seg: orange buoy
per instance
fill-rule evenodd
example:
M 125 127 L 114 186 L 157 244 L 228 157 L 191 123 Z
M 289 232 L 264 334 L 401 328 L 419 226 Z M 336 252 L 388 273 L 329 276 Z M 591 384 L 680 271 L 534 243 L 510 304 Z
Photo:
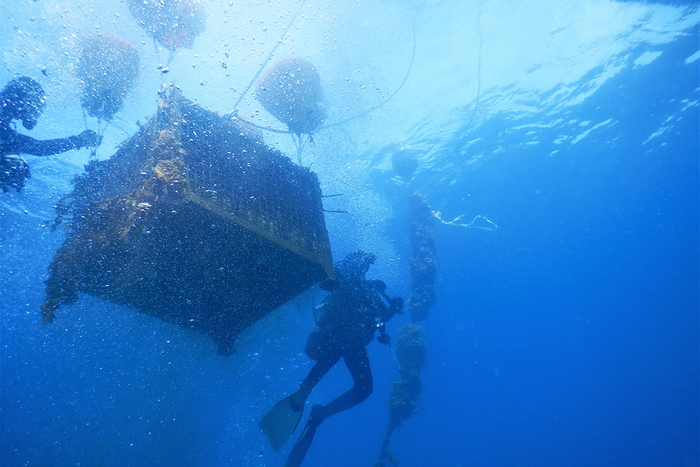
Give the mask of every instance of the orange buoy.
M 139 25 L 144 28 L 147 35 L 161 44 L 169 50 L 174 51 L 181 48 L 192 48 L 196 37 L 204 31 L 205 23 L 205 11 L 199 0 L 129 0 L 128 4 L 130 12 Z
M 128 91 L 132 88 L 138 74 L 140 60 L 138 52 L 132 44 L 114 33 L 94 31 L 87 34 L 82 41 L 83 48 L 82 53 L 77 65 L 77 74 L 81 82 L 81 105 L 90 116 L 110 120 L 121 108 Z
M 272 64 L 264 73 L 258 82 L 255 93 L 257 98 L 266 110 L 287 126 L 291 132 L 297 134 L 311 134 L 322 123 L 326 116 L 324 107 L 319 73 L 311 63 L 301 58 L 286 58 Z

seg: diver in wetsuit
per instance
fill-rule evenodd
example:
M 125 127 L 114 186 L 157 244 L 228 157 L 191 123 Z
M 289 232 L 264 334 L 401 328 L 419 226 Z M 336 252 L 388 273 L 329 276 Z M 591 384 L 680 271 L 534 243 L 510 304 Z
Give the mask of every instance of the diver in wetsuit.
M 87 130 L 78 135 L 69 137 L 49 140 L 38 140 L 17 132 L 14 120 L 20 120 L 25 129 L 30 130 L 34 128 L 40 115 L 44 110 L 46 97 L 42 88 L 34 79 L 27 77 L 19 77 L 10 81 L 0 93 L 0 185 L 5 193 L 12 188 L 19 192 L 24 186 L 25 180 L 31 177 L 29 166 L 19 155 L 26 154 L 37 156 L 48 156 L 58 154 L 73 149 L 97 146 L 103 138 L 93 131 Z
M 318 426 L 328 417 L 359 404 L 373 392 L 372 377 L 366 346 L 373 340 L 375 333 L 379 331 L 378 341 L 388 345 L 390 341 L 384 324 L 403 309 L 403 299 L 389 297 L 385 292 L 386 286 L 382 281 L 365 279 L 365 275 L 376 256 L 358 251 L 347 256 L 336 268 L 337 281 L 328 280 L 321 284 L 322 288 L 330 292 L 321 305 L 313 312 L 319 329 L 308 336 L 305 353 L 316 362 L 296 392 L 279 402 L 262 421 L 260 425 L 272 442 L 275 449 L 279 449 L 293 432 L 301 416 L 306 399 L 313 389 L 333 366 L 342 358 L 353 379 L 353 387 L 326 405 L 314 405 L 307 423 L 300 437 L 288 457 L 287 467 L 299 466 L 310 446 Z

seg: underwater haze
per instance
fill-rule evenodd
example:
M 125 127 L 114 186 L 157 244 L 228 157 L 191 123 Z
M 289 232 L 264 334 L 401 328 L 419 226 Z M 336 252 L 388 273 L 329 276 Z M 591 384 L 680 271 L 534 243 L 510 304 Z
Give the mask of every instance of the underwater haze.
M 209 337 L 88 295 L 58 310 L 55 322 L 43 326 L 38 309 L 44 301 L 49 264 L 66 236 L 66 226 L 51 232 L 55 206 L 90 159 L 106 160 L 156 112 L 160 86 L 176 85 L 187 98 L 220 115 L 237 110 L 261 128 L 265 143 L 318 174 L 323 198 L 334 261 L 359 248 L 378 255 L 368 276 L 386 281 L 390 295 L 411 294 L 408 195 L 420 190 L 432 208 L 437 250 L 436 301 L 422 325 L 427 353 L 416 409 L 391 436 L 391 460 L 404 467 L 700 466 L 700 304 L 699 299 L 700 9 L 695 1 L 531 0 L 281 0 L 237 1 L 201 0 L 205 22 L 188 49 L 180 36 L 173 54 L 133 17 L 125 0 L 5 0 L 0 6 L 0 87 L 19 75 L 39 80 L 47 95 L 47 108 L 33 131 L 17 130 L 40 139 L 64 137 L 89 129 L 103 131 L 104 141 L 93 156 L 87 148 L 49 157 L 25 156 L 33 175 L 22 192 L 0 193 L 0 460 L 1 466 L 283 466 L 297 435 L 276 453 L 257 424 L 275 402 L 294 391 L 313 363 L 304 353 L 305 338 L 315 327 L 312 309 L 319 288 L 313 287 L 240 334 L 234 355 L 221 356 Z M 302 466 L 375 467 L 387 428 L 391 382 L 401 377 L 389 348 L 374 341 L 368 347 L 374 378 L 374 393 L 361 405 L 327 419 L 320 428 Z M 320 74 L 326 117 L 299 154 L 284 125 L 263 109 L 249 86 L 264 65 L 292 55 L 311 61 Z M 79 37 L 93 30 L 114 32 L 134 45 L 140 56 L 139 74 L 112 122 L 105 127 L 82 110 L 78 75 Z M 353 385 L 345 366 L 339 363 L 310 395 L 309 404 L 328 402 Z M 410 318 L 402 314 L 386 325 L 393 339 Z

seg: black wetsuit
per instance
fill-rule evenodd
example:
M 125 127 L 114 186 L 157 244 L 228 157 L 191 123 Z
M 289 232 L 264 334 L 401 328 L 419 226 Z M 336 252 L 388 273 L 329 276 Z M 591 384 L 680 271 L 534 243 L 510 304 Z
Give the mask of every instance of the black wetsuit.
M 317 319 L 319 330 L 308 337 L 306 353 L 317 361 L 302 383 L 302 387 L 313 388 L 342 357 L 353 379 L 354 384 L 352 388 L 328 404 L 319 409 L 317 415 L 323 419 L 361 403 L 373 392 L 373 381 L 366 347 L 373 339 L 378 330 L 384 335 L 384 323 L 390 320 L 399 309 L 388 303 L 383 293 L 385 286 L 381 281 L 370 281 L 362 279 L 357 279 L 350 281 L 337 283 L 320 308 L 320 315 Z
M 312 443 L 317 428 L 327 417 L 362 403 L 372 392 L 373 384 L 368 355 L 365 348 L 379 331 L 378 341 L 389 345 L 390 341 L 384 326 L 395 314 L 402 312 L 403 302 L 401 298 L 391 298 L 385 293 L 386 285 L 380 280 L 368 281 L 364 276 L 377 258 L 358 249 L 334 266 L 337 280 L 328 280 L 321 283 L 321 288 L 330 292 L 321 305 L 313 311 L 319 330 L 311 333 L 307 340 L 305 353 L 316 362 L 296 392 L 289 396 L 289 407 L 300 418 L 307 398 L 316 385 L 342 357 L 353 379 L 353 387 L 326 405 L 315 404 L 298 440 L 287 458 L 286 467 L 299 467 Z
M 25 180 L 31 177 L 29 166 L 19 155 L 24 154 L 39 156 L 49 156 L 88 146 L 93 146 L 101 140 L 93 131 L 87 130 L 79 135 L 49 140 L 38 140 L 26 135 L 20 134 L 14 129 L 11 121 L 0 121 L 0 185 L 6 193 L 11 187 L 20 192 L 24 186 Z
M 81 135 L 48 140 L 38 140 L 26 135 L 20 134 L 13 128 L 10 122 L 0 122 L 0 155 L 13 154 L 25 154 L 37 156 L 48 156 L 61 153 L 84 146 L 84 142 Z

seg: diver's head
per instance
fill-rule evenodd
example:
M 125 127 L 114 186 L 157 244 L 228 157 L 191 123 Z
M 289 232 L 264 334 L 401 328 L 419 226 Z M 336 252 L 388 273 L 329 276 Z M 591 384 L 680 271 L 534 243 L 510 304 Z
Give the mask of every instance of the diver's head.
M 364 278 L 370 267 L 376 260 L 376 256 L 371 253 L 366 253 L 360 250 L 354 251 L 356 252 L 351 253 L 336 265 L 336 273 L 338 274 L 340 281 L 347 280 L 360 280 Z
M 38 118 L 45 108 L 45 103 L 46 97 L 43 89 L 39 83 L 30 77 L 19 77 L 10 81 L 0 93 L 0 106 L 3 120 L 20 120 L 25 128 L 29 130 L 33 129 L 36 125 Z

